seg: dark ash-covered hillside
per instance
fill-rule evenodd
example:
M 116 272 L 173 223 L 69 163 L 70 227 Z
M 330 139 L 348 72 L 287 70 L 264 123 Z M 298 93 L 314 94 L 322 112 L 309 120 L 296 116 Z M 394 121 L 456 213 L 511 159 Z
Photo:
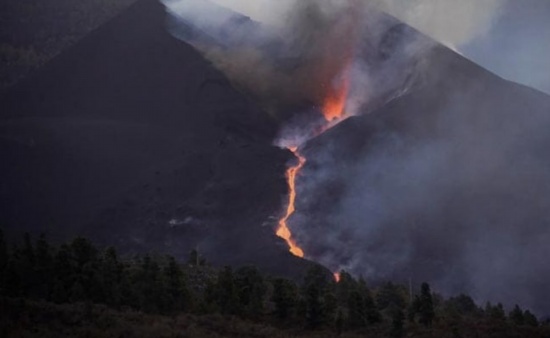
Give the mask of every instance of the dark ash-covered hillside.
M 275 123 L 232 87 L 226 78 L 190 46 L 172 37 L 165 29 L 165 8 L 156 1 L 142 0 L 112 21 L 92 33 L 24 81 L 1 94 L 2 112 L 0 118 L 0 151 L 2 155 L 0 194 L 0 222 L 11 232 L 46 232 L 53 238 L 85 234 L 106 244 L 113 244 L 127 251 L 156 250 L 182 256 L 197 246 L 212 262 L 245 264 L 256 263 L 274 272 L 294 273 L 301 270 L 301 264 L 273 234 L 273 228 L 286 192 L 284 169 L 290 154 L 271 145 L 277 127 Z
M 299 240 L 310 254 L 328 266 L 340 266 L 375 279 L 429 280 L 446 292 L 471 292 L 478 300 L 491 300 L 502 296 L 511 304 L 520 302 L 539 311 L 549 311 L 546 289 L 550 276 L 545 259 L 550 252 L 547 245 L 550 234 L 550 158 L 547 151 L 550 141 L 547 130 L 550 125 L 550 97 L 535 90 L 501 79 L 446 48 L 436 47 L 426 55 L 424 62 L 430 66 L 406 94 L 365 115 L 351 118 L 306 145 L 303 151 L 308 161 L 301 175 L 297 215 L 294 220 Z

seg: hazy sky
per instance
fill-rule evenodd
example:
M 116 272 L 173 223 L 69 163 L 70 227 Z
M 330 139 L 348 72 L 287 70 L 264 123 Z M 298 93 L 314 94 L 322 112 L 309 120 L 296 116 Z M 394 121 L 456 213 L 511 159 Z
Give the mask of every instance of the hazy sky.
M 507 0 L 503 9 L 496 19 L 487 35 L 478 38 L 462 48 L 462 53 L 505 78 L 529 85 L 550 94 L 550 0 Z
M 550 93 L 550 0 L 379 0 L 368 0 L 380 4 L 398 17 L 440 41 L 455 48 L 467 57 L 507 79 L 525 84 Z M 296 0 L 211 0 L 225 6 L 241 12 L 257 20 L 271 24 L 280 24 L 285 12 Z

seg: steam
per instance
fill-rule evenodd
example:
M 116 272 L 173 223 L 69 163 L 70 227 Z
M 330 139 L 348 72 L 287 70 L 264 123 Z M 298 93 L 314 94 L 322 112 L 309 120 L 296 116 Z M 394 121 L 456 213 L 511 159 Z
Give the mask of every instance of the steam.
M 371 0 L 363 2 L 365 6 L 373 6 L 392 15 L 415 28 L 437 40 L 451 46 L 461 46 L 487 34 L 494 22 L 501 14 L 501 9 L 507 0 L 464 0 L 460 1 L 448 0 Z M 249 1 L 245 0 L 213 0 L 217 3 L 249 16 L 255 20 L 274 26 L 280 26 L 285 24 L 288 13 L 293 11 L 303 1 L 291 0 L 282 0 L 278 1 L 266 0 Z M 333 5 L 341 4 L 345 1 L 318 1 Z M 322 8 L 328 8 L 327 4 Z
M 450 47 L 461 47 L 477 38 L 486 35 L 498 17 L 505 0 L 462 0 L 458 1 L 448 0 L 375 0 L 381 9 L 391 14 L 426 34 Z

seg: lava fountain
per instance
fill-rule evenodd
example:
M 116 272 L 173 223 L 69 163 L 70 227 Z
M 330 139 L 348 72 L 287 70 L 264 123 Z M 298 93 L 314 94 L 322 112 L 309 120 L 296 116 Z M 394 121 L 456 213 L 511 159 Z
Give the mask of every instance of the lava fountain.
M 342 119 L 344 115 L 346 103 L 348 97 L 349 89 L 349 74 L 350 66 L 349 62 L 343 67 L 342 72 L 343 72 L 340 77 L 333 85 L 333 90 L 328 93 L 324 101 L 323 110 L 323 114 L 325 119 L 327 123 L 332 123 L 337 122 Z M 325 126 L 324 131 L 333 126 Z

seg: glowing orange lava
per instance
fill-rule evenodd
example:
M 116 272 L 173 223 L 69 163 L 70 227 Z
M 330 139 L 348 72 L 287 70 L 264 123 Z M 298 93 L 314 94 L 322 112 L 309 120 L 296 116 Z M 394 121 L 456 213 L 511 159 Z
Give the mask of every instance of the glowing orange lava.
M 323 114 L 327 122 L 331 122 L 337 119 L 339 119 L 344 115 L 344 111 L 349 90 L 349 75 L 348 75 L 350 66 L 349 64 L 345 66 L 341 75 L 337 82 L 333 84 L 333 90 L 328 93 L 324 101 L 323 108 Z
M 342 73 L 338 79 L 333 83 L 332 87 L 327 94 L 323 103 L 322 112 L 327 123 L 319 129 L 315 136 L 319 135 L 333 126 L 343 117 L 349 90 L 349 74 L 350 62 L 345 62 Z M 298 159 L 298 164 L 287 169 L 286 174 L 287 182 L 289 189 L 289 198 L 286 212 L 284 217 L 280 219 L 276 233 L 278 237 L 283 238 L 289 246 L 290 252 L 296 256 L 304 258 L 304 250 L 300 248 L 292 237 L 292 233 L 288 225 L 288 220 L 295 211 L 296 191 L 296 179 L 298 174 L 306 162 L 306 158 L 299 153 L 297 146 L 287 147 Z M 339 275 L 335 274 L 336 281 L 339 281 Z
M 340 282 L 340 273 L 338 272 L 336 272 L 333 274 L 335 279 L 336 283 Z
M 285 216 L 280 219 L 278 228 L 276 234 L 288 243 L 291 253 L 299 257 L 304 257 L 304 252 L 296 243 L 292 238 L 292 234 L 288 226 L 287 222 L 290 217 L 295 211 L 296 189 L 296 178 L 298 173 L 305 164 L 306 158 L 300 155 L 298 151 L 298 147 L 290 147 L 289 149 L 298 159 L 298 164 L 287 169 L 286 174 L 287 181 L 290 191 L 289 196 L 289 200 Z
M 320 98 L 322 111 L 326 123 L 312 136 L 317 136 L 335 125 L 345 117 L 345 112 L 350 86 L 350 75 L 353 62 L 355 48 L 358 38 L 359 26 L 360 0 L 349 0 L 349 16 L 343 16 L 335 28 L 326 39 L 327 43 L 318 74 L 325 84 L 329 82 L 329 86 L 321 85 L 322 91 Z M 304 257 L 304 251 L 297 244 L 288 225 L 288 220 L 295 213 L 296 189 L 296 183 L 297 175 L 306 163 L 306 158 L 299 153 L 298 146 L 287 147 L 298 158 L 298 164 L 288 168 L 286 172 L 287 183 L 290 191 L 285 215 L 279 221 L 276 234 L 287 242 L 291 253 L 299 257 Z M 334 273 L 334 277 L 337 283 L 340 279 L 340 273 Z

